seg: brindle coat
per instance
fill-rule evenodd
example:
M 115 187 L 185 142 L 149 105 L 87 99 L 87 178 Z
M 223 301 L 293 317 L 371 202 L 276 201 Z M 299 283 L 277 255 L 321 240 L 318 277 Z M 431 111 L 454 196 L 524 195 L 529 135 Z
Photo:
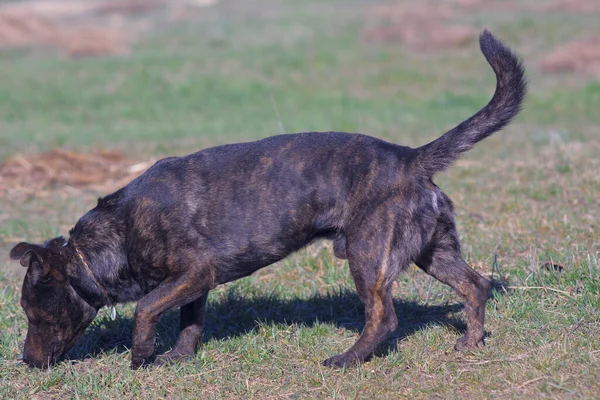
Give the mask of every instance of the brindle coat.
M 162 159 L 125 187 L 99 200 L 97 206 L 78 220 L 67 241 L 60 236 L 41 245 L 19 243 L 9 255 L 28 268 L 22 290 L 22 304 L 29 322 L 23 357 L 31 366 L 46 367 L 67 351 L 103 306 L 138 300 L 132 347 L 132 368 L 139 368 L 153 357 L 157 322 L 166 311 L 181 306 L 180 334 L 174 350 L 156 359 L 158 363 L 194 355 L 201 336 L 207 293 L 218 285 L 247 276 L 318 239 L 333 239 L 335 256 L 348 260 L 358 293 L 365 306 L 366 325 L 356 343 L 345 353 L 329 358 L 323 364 L 341 367 L 364 361 L 398 325 L 391 296 L 392 282 L 411 262 L 455 289 L 464 301 L 468 331 L 456 344 L 457 349 L 471 349 L 483 345 L 485 305 L 491 284 L 467 265 L 461 256 L 459 239 L 455 227 L 452 201 L 431 181 L 434 174 L 445 169 L 472 145 L 504 127 L 519 112 L 526 89 L 523 68 L 515 55 L 485 30 L 480 37 L 481 50 L 497 75 L 497 89 L 491 101 L 482 110 L 436 140 L 415 150 L 363 135 L 333 132 L 280 135 L 250 143 L 232 144 L 207 149 L 187 156 Z

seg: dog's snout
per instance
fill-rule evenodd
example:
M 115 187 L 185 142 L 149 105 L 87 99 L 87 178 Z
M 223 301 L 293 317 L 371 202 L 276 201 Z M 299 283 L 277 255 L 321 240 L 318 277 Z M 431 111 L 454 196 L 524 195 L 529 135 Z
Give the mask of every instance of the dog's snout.
M 30 358 L 26 353 L 23 353 L 22 356 L 21 361 L 25 364 L 32 368 L 36 367 L 41 368 L 41 363 L 37 363 Z
M 56 341 L 52 341 L 45 346 L 39 346 L 43 339 L 35 341 L 28 331 L 28 336 L 26 339 L 23 352 L 21 356 L 21 361 L 30 367 L 43 368 L 41 369 L 47 368 L 56 361 L 57 352 L 60 348 L 60 343 Z

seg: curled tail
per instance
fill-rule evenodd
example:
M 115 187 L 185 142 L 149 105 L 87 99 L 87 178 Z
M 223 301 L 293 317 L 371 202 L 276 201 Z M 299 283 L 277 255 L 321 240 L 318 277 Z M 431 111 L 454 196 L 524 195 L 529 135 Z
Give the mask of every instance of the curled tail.
M 524 69 L 519 59 L 512 51 L 493 36 L 488 30 L 484 30 L 479 38 L 481 51 L 496 74 L 497 82 L 495 93 L 489 103 L 474 115 L 432 142 L 417 149 L 418 153 L 417 159 L 419 163 L 430 176 L 446 169 L 457 159 L 461 153 L 471 149 L 474 145 L 507 125 L 520 111 L 527 88 Z

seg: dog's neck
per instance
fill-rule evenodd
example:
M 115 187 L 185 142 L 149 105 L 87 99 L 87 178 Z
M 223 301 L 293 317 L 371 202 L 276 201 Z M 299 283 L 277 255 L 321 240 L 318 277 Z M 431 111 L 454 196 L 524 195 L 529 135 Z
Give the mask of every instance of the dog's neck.
M 75 243 L 69 242 L 72 251 L 75 253 L 77 262 L 76 263 L 77 267 L 74 274 L 70 278 L 74 285 L 72 285 L 82 299 L 95 308 L 98 309 L 104 306 L 109 306 L 114 305 L 117 301 L 113 300 L 102 283 L 91 268 L 83 251 L 79 249 Z
M 119 223 L 112 224 L 108 223 L 106 218 L 93 210 L 80 219 L 71 231 L 67 247 L 70 253 L 73 267 L 68 272 L 69 278 L 75 289 L 86 302 L 98 309 L 104 306 L 110 306 L 129 299 L 123 297 L 123 287 L 115 287 L 115 283 L 127 265 L 127 259 L 123 236 L 119 231 Z

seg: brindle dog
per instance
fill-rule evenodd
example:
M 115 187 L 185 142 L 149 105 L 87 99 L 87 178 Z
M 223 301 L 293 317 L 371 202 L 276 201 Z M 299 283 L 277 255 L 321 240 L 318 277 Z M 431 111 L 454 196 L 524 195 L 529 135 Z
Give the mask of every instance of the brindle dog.
M 100 307 L 138 300 L 131 353 L 133 369 L 150 362 L 154 353 L 156 324 L 167 310 L 180 306 L 180 335 L 173 350 L 155 360 L 160 363 L 194 356 L 201 336 L 207 294 L 218 285 L 247 276 L 320 239 L 333 239 L 335 256 L 347 260 L 360 298 L 365 304 L 366 326 L 350 350 L 325 360 L 324 365 L 340 367 L 362 362 L 372 354 L 378 344 L 397 328 L 398 323 L 391 296 L 393 280 L 412 262 L 427 273 L 455 289 L 464 301 L 468 331 L 456 343 L 457 350 L 470 349 L 483 345 L 485 305 L 491 284 L 463 261 L 454 221 L 452 201 L 431 181 L 434 174 L 445 169 L 470 147 L 507 125 L 520 110 L 526 90 L 524 69 L 516 56 L 486 30 L 480 36 L 480 48 L 497 76 L 496 92 L 490 102 L 476 114 L 431 143 L 416 149 L 396 145 L 365 135 L 334 132 L 279 135 L 255 142 L 225 145 L 204 150 L 187 156 L 162 159 L 125 187 L 105 197 L 76 223 L 67 241 L 60 236 L 41 245 L 20 243 L 9 254 L 27 268 L 20 300 L 29 322 L 22 359 L 33 367 L 46 367 L 67 351 L 95 317 Z

